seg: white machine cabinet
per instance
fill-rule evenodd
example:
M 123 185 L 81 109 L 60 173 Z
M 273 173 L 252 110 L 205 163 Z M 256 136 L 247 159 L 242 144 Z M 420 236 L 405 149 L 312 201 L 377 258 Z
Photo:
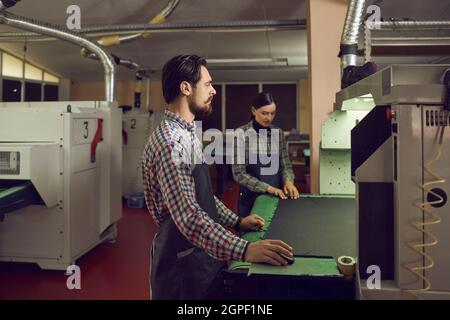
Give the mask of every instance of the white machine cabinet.
M 64 270 L 77 259 L 103 241 L 115 239 L 117 234 L 116 223 L 121 218 L 122 160 L 121 112 L 114 103 L 99 102 L 35 102 L 31 103 L 0 103 L 0 214 L 2 211 L 0 222 L 0 261 L 36 262 L 42 269 L 51 269 Z M 12 210 L 15 203 L 19 208 Z
M 136 192 L 143 192 L 142 167 L 142 158 L 144 149 L 148 141 L 150 135 L 163 119 L 163 112 L 157 112 L 151 113 L 147 110 L 137 109 L 133 109 L 133 110 L 125 112 L 122 117 L 123 151 L 123 168 L 122 191 L 123 195 Z

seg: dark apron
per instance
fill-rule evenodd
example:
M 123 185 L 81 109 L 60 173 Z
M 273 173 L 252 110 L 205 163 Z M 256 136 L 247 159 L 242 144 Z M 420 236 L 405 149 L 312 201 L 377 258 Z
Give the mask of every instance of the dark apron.
M 270 167 L 270 163 L 266 165 L 260 163 L 258 155 L 256 164 L 250 164 L 246 165 L 246 172 L 250 175 L 256 178 L 261 181 L 266 183 L 276 188 L 282 188 L 283 182 L 281 164 L 280 154 L 278 152 L 277 154 L 279 161 L 279 167 L 277 173 L 270 175 L 261 175 L 261 169 L 266 167 Z M 239 188 L 238 207 L 238 215 L 242 217 L 248 216 L 251 212 L 251 210 L 256 199 L 261 193 L 255 192 L 250 190 L 241 184 Z
M 220 299 L 220 283 L 216 276 L 225 266 L 225 262 L 217 260 L 211 257 L 203 250 L 191 244 L 178 229 L 170 216 L 162 223 L 153 241 L 151 268 L 151 282 L 152 300 L 162 300 Z M 204 164 L 197 164 L 192 172 L 195 183 L 196 191 L 196 199 L 201 208 L 208 214 L 211 219 L 218 223 L 219 218 L 212 189 L 208 166 Z

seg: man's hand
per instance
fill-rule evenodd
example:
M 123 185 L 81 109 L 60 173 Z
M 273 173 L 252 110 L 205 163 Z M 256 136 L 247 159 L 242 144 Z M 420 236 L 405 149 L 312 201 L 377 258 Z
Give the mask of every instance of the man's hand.
M 240 231 L 258 231 L 262 229 L 264 227 L 265 221 L 263 218 L 258 215 L 254 214 L 252 214 L 244 218 L 242 218 L 239 228 Z
M 284 188 L 283 189 L 284 193 L 292 199 L 298 199 L 300 196 L 299 192 L 293 183 L 293 182 L 286 180 L 284 184 Z
M 280 197 L 282 199 L 287 199 L 287 197 L 283 191 L 283 190 L 270 186 L 266 189 L 267 193 Z
M 284 266 L 288 264 L 285 259 L 281 257 L 278 253 L 282 253 L 286 255 L 291 257 L 293 256 L 292 249 L 289 245 L 280 240 L 260 240 L 252 243 L 249 243 L 246 251 L 244 259 L 246 262 L 259 263 L 266 263 L 277 266 Z

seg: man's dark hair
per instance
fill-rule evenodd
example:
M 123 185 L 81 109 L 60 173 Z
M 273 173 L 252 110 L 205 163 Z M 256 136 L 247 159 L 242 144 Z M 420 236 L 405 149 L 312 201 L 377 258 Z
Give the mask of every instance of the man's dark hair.
M 198 55 L 178 55 L 169 60 L 164 66 L 162 72 L 162 83 L 163 95 L 166 102 L 168 104 L 174 101 L 180 94 L 180 82 L 186 81 L 195 86 L 200 79 L 201 75 L 201 66 L 206 66 L 206 60 Z

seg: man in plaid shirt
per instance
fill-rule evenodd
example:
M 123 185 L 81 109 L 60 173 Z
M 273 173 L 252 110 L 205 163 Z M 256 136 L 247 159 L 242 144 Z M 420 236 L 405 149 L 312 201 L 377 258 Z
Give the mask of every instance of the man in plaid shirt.
M 148 209 L 159 229 L 153 243 L 151 277 L 152 299 L 181 299 L 212 298 L 217 297 L 217 286 L 216 275 L 224 266 L 224 261 L 238 260 L 252 262 L 263 262 L 275 265 L 286 265 L 286 261 L 278 253 L 292 256 L 292 248 L 280 240 L 262 240 L 251 244 L 226 229 L 234 228 L 238 231 L 259 230 L 264 224 L 264 219 L 254 214 L 242 219 L 222 204 L 212 193 L 208 168 L 203 160 L 202 145 L 195 133 L 194 116 L 199 113 L 211 113 L 211 104 L 215 91 L 204 59 L 195 55 L 176 56 L 165 64 L 162 77 L 164 97 L 168 105 L 164 119 L 151 136 L 144 152 L 143 165 L 144 193 Z

